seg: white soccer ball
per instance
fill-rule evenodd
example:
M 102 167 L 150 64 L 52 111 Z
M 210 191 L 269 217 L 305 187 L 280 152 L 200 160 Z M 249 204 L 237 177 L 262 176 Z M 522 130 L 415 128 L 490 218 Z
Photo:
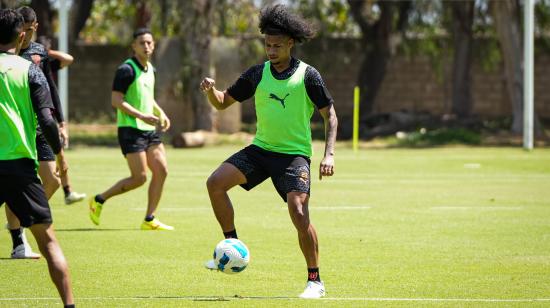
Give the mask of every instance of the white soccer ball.
M 250 258 L 250 254 L 248 249 L 246 245 L 241 241 L 237 239 L 226 239 L 219 242 L 215 248 L 213 257 L 216 267 L 221 271 L 227 274 L 234 274 L 242 272 L 246 268 L 249 263 Z

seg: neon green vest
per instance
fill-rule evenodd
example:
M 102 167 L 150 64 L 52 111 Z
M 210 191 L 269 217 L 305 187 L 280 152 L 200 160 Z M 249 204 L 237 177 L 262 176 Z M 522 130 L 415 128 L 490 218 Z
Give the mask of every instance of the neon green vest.
M 154 69 L 150 62 L 147 63 L 147 72 L 141 70 L 132 59 L 129 59 L 124 62 L 131 65 L 135 73 L 135 78 L 124 96 L 124 100 L 136 109 L 145 114 L 153 114 L 154 101 L 154 92 L 155 80 Z M 117 127 L 132 127 L 140 130 L 147 131 L 155 130 L 155 127 L 131 116 L 117 109 Z
M 294 74 L 286 80 L 278 80 L 272 77 L 269 60 L 264 65 L 262 78 L 256 89 L 255 96 L 255 102 L 257 121 L 257 133 L 252 143 L 268 151 L 289 154 L 297 154 L 312 157 L 310 120 L 314 110 L 314 105 L 307 94 L 304 82 L 305 71 L 308 66 L 305 62 L 300 62 L 299 66 Z
M 37 120 L 32 105 L 28 80 L 28 73 L 31 62 L 13 54 L 0 53 L 0 160 L 12 160 L 24 158 L 37 159 L 35 137 L 36 139 Z

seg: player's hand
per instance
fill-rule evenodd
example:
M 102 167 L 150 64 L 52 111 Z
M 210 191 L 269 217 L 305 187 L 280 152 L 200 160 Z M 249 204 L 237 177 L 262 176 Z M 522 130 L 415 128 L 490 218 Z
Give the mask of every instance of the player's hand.
M 320 164 L 319 173 L 319 178 L 321 181 L 323 176 L 332 176 L 334 173 L 334 158 L 331 154 L 330 156 L 325 156 L 321 162 Z
M 150 125 L 157 126 L 155 125 L 159 124 L 159 117 L 153 115 L 149 115 L 145 114 L 141 116 L 140 117 L 139 119 Z
M 163 114 L 159 117 L 160 127 L 162 132 L 165 132 L 170 128 L 171 124 L 170 119 L 164 114 Z
M 56 175 L 58 175 L 60 177 L 65 176 L 67 173 L 69 168 L 67 162 L 66 162 L 63 149 L 56 155 L 56 160 L 57 164 L 56 169 Z
M 215 85 L 215 80 L 211 78 L 207 77 L 201 81 L 200 86 L 201 91 L 206 92 L 207 92 L 213 89 Z
M 63 149 L 64 148 L 67 146 L 68 142 L 68 135 L 66 127 L 65 122 L 61 122 L 60 124 L 59 122 L 59 134 Z

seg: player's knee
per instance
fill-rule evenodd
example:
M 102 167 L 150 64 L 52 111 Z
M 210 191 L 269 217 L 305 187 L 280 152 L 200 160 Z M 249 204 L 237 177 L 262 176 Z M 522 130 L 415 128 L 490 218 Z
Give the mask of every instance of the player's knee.
M 219 190 L 223 190 L 223 181 L 221 177 L 215 174 L 211 174 L 208 178 L 206 182 L 206 184 L 208 191 L 212 192 L 213 191 Z
M 295 207 L 291 207 L 290 214 L 292 216 L 292 220 L 298 232 L 307 232 L 308 229 L 310 224 L 309 215 L 305 212 L 304 212 L 302 207 L 301 207 L 293 206 Z
M 140 174 L 132 176 L 132 186 L 137 187 L 141 186 L 146 183 L 147 179 L 147 177 L 145 173 L 141 173 L 143 174 Z

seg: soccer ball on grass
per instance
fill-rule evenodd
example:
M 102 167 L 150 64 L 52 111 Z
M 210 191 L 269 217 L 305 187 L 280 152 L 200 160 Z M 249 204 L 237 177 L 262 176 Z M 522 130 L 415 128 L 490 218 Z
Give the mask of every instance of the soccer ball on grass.
M 246 245 L 241 241 L 237 239 L 226 239 L 219 242 L 215 248 L 213 256 L 216 267 L 221 271 L 227 274 L 234 274 L 242 272 L 247 266 L 249 262 L 250 258 L 250 254 L 248 249 Z

